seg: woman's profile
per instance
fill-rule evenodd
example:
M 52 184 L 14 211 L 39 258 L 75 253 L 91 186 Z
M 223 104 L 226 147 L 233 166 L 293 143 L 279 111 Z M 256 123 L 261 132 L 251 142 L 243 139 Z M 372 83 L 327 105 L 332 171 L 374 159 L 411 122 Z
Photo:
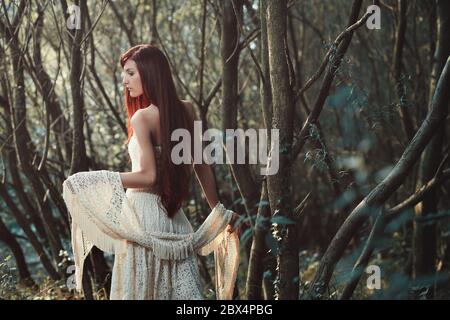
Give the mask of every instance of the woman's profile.
M 233 231 L 238 215 L 224 207 L 219 201 L 211 168 L 206 164 L 195 165 L 189 164 L 175 165 L 171 159 L 171 149 L 176 142 L 170 140 L 172 131 L 182 128 L 190 132 L 193 140 L 193 127 L 195 113 L 191 104 L 178 98 L 167 58 L 159 48 L 148 43 L 129 48 L 120 58 L 123 74 L 128 131 L 128 151 L 131 161 L 131 172 L 116 172 L 104 170 L 77 173 L 67 178 L 63 185 L 63 196 L 72 219 L 72 245 L 76 267 L 76 284 L 80 291 L 83 271 L 83 262 L 93 245 L 104 251 L 115 254 L 112 276 L 110 299 L 204 299 L 197 261 L 197 254 L 206 255 L 214 251 L 216 272 L 215 281 L 217 299 L 231 299 L 238 265 L 239 229 Z M 182 208 L 183 202 L 188 198 L 190 181 L 194 169 L 212 211 L 198 229 L 194 231 Z

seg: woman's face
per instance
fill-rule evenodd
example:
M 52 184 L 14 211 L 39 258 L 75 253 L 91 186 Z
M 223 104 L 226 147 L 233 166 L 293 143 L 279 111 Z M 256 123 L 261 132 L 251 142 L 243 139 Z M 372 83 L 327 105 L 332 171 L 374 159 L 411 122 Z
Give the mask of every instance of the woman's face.
M 123 83 L 129 92 L 130 96 L 134 98 L 137 97 L 141 96 L 143 93 L 143 89 L 141 79 L 138 71 L 137 66 L 134 60 L 128 59 L 125 64 L 123 70 L 124 70 L 123 75 Z

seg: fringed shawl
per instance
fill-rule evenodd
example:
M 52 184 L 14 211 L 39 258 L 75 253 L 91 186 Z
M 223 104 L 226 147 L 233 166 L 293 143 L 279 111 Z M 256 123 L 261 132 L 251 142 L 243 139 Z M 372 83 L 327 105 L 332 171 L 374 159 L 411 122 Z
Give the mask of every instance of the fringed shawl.
M 72 244 L 75 266 L 76 289 L 81 292 L 84 260 L 94 245 L 104 252 L 116 254 L 122 254 L 126 252 L 127 242 L 133 242 L 153 250 L 153 254 L 160 259 L 184 259 L 193 254 L 207 255 L 214 251 L 216 298 L 222 300 L 232 300 L 233 291 L 239 263 L 239 239 L 235 232 L 230 233 L 227 227 L 232 217 L 232 211 L 228 210 L 219 202 L 196 232 L 183 234 L 144 231 L 140 224 L 137 216 L 125 193 L 119 173 L 105 170 L 98 171 L 80 172 L 70 176 L 63 182 L 63 197 L 72 219 Z

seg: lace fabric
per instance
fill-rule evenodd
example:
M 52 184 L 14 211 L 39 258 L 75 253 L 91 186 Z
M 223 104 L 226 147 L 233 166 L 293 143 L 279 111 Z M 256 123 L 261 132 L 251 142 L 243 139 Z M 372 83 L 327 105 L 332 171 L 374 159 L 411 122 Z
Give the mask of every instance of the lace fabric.
M 219 202 L 195 233 L 181 208 L 173 219 L 169 219 L 158 195 L 140 190 L 130 189 L 124 190 L 119 173 L 105 170 L 98 171 L 80 172 L 70 176 L 63 182 L 63 197 L 71 217 L 72 243 L 74 257 L 76 286 L 77 290 L 81 290 L 84 260 L 94 245 L 103 251 L 115 254 L 110 299 L 203 299 L 196 255 L 208 255 L 214 251 L 216 299 L 232 299 L 239 261 L 239 239 L 235 233 L 229 233 L 227 227 L 232 217 L 232 211 L 227 209 Z M 131 157 L 135 159 L 130 151 Z
M 121 281 L 114 275 L 114 271 L 125 269 L 119 264 L 128 256 L 140 250 L 146 254 L 139 255 L 140 259 L 151 257 L 154 263 L 169 265 L 163 272 L 169 272 L 170 265 L 182 263 L 181 268 L 190 269 L 195 264 L 195 254 L 207 255 L 214 252 L 215 267 L 216 297 L 220 299 L 231 299 L 239 263 L 239 240 L 235 233 L 229 233 L 227 228 L 232 216 L 232 211 L 226 210 L 222 203 L 218 203 L 195 233 L 189 223 L 184 225 L 184 230 L 173 230 L 169 232 L 147 228 L 142 223 L 142 219 L 135 210 L 136 203 L 144 203 L 140 201 L 133 203 L 129 199 L 124 191 L 119 173 L 105 170 L 98 171 L 80 172 L 70 176 L 63 182 L 63 196 L 72 219 L 72 244 L 76 269 L 75 274 L 77 289 L 81 291 L 81 285 L 84 260 L 94 245 L 103 251 L 116 254 L 116 259 L 113 271 L 113 278 L 117 281 Z M 158 195 L 138 192 L 142 196 L 147 197 L 147 203 L 152 203 L 154 210 L 161 210 Z M 155 266 L 148 262 L 141 263 L 139 273 L 151 273 Z M 129 277 L 129 279 L 122 279 L 121 284 L 132 281 L 138 275 L 135 267 L 130 274 L 122 273 L 121 277 Z M 165 285 L 159 285 L 169 291 L 164 297 L 176 297 L 175 288 L 166 289 L 177 280 Z M 198 287 L 197 271 L 192 269 L 186 281 L 196 282 Z M 113 284 L 111 298 L 126 298 L 126 296 L 114 295 L 113 292 L 125 292 Z M 162 275 L 154 275 L 155 279 L 149 280 L 150 284 L 159 281 Z M 143 292 L 135 282 L 131 287 L 137 292 Z M 178 219 L 185 219 L 184 213 L 177 213 Z M 147 212 L 148 216 L 157 213 Z M 149 295 L 149 297 L 155 298 L 159 296 Z M 167 276 L 172 276 L 176 270 Z

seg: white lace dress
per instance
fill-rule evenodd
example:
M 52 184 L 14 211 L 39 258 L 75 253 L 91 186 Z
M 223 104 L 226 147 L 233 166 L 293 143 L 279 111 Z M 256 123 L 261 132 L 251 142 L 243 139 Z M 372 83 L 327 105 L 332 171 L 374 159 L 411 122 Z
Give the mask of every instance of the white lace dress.
M 203 299 L 202 290 L 197 261 L 197 253 L 204 256 L 214 253 L 216 298 L 221 299 L 231 299 L 239 265 L 239 237 L 234 233 L 229 233 L 228 229 L 233 213 L 219 202 L 195 232 L 181 208 L 172 220 L 168 218 L 159 196 L 144 189 L 124 189 L 119 172 L 104 170 L 78 172 L 69 176 L 63 183 L 63 197 L 71 218 L 71 241 L 75 266 L 75 286 L 78 291 L 82 291 L 83 268 L 85 259 L 94 245 L 102 251 L 115 254 L 115 259 L 112 276 L 111 299 Z M 132 163 L 132 171 L 136 170 L 138 152 L 136 142 L 131 138 L 128 148 Z M 159 170 L 160 149 L 156 148 L 157 165 Z
M 201 278 L 200 280 L 196 253 L 183 260 L 163 260 L 154 256 L 151 249 L 129 242 L 125 254 L 116 255 L 112 274 L 111 299 L 135 299 L 139 300 L 156 299 L 167 299 L 171 300 L 186 299 L 203 299 Z M 127 197 L 139 218 L 139 223 L 148 231 L 183 234 L 192 233 L 193 229 L 182 209 L 177 212 L 173 219 L 168 218 L 165 210 L 160 202 L 160 197 L 146 189 L 135 189 L 129 188 L 126 192 Z M 133 135 L 128 144 L 128 151 L 130 155 L 132 164 L 132 171 L 137 171 L 137 159 L 138 155 L 137 144 Z M 155 153 L 158 170 L 159 166 L 160 146 L 155 146 Z

